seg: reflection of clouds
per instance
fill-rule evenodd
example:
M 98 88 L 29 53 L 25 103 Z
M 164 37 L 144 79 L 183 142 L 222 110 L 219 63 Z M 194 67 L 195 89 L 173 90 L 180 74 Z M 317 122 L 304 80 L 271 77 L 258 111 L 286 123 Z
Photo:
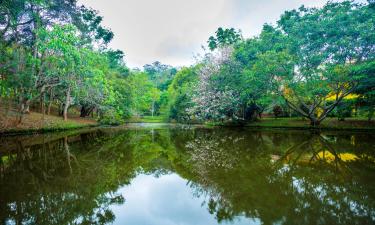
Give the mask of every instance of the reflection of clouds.
M 111 208 L 117 218 L 114 224 L 161 225 L 190 224 L 201 225 L 218 224 L 213 215 L 210 215 L 206 208 L 202 203 L 205 200 L 201 197 L 194 197 L 190 188 L 186 185 L 187 181 L 175 174 L 171 174 L 156 178 L 151 175 L 140 175 L 132 181 L 131 185 L 119 189 L 118 192 L 122 193 L 126 200 L 125 204 L 118 206 L 114 206 Z M 238 217 L 235 224 L 259 224 L 260 221 L 244 219 Z

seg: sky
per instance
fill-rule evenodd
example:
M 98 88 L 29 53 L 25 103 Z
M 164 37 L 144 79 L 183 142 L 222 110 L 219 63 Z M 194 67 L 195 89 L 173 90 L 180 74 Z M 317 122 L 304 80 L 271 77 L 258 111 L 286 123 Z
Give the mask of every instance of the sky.
M 125 60 L 127 65 L 132 68 L 140 68 L 155 61 L 174 66 L 187 66 L 195 63 L 194 56 L 202 51 L 202 45 L 206 46 L 207 39 L 216 32 L 218 27 L 240 29 L 244 37 L 248 38 L 259 34 L 264 23 L 275 23 L 284 11 L 297 8 L 302 5 L 320 7 L 324 5 L 327 0 L 79 0 L 80 3 L 98 10 L 100 15 L 104 17 L 103 24 L 114 32 L 115 36 L 109 47 L 122 50 L 125 54 Z

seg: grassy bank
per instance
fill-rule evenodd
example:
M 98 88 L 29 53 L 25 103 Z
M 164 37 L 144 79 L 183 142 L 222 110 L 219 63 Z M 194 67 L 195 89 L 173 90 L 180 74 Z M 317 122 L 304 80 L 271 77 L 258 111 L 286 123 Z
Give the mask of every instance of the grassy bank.
M 16 118 L 0 119 L 0 135 L 13 135 L 20 134 L 41 133 L 77 129 L 98 126 L 98 123 L 92 119 L 80 118 L 76 116 L 71 117 L 68 121 L 64 121 L 61 117 L 44 115 L 44 119 L 42 114 L 36 113 L 30 113 L 24 117 L 22 124 L 16 124 Z M 375 121 L 369 121 L 364 118 L 349 118 L 344 121 L 340 121 L 336 118 L 328 118 L 322 122 L 321 126 L 315 127 L 311 126 L 308 120 L 300 118 L 264 118 L 255 122 L 245 124 L 244 126 L 253 128 L 290 129 L 301 129 L 308 130 L 312 129 L 333 130 L 352 130 L 375 131 Z M 127 120 L 126 123 L 169 123 L 165 116 L 145 116 L 143 117 L 134 117 Z M 222 123 L 207 123 L 203 126 L 243 126 L 244 124 Z
M 143 116 L 141 117 L 133 117 L 125 121 L 127 123 L 167 123 L 168 121 L 168 119 L 164 116 L 153 116 L 155 117 L 149 116 Z
M 42 133 L 54 131 L 58 131 L 76 129 L 87 127 L 92 127 L 98 125 L 96 121 L 92 119 L 81 118 L 77 117 L 69 118 L 69 121 L 64 121 L 61 117 L 44 115 L 37 113 L 33 112 L 25 115 L 23 120 L 21 124 L 18 124 L 16 117 L 0 118 L 0 135 L 22 134 L 37 133 Z
M 320 126 L 314 127 L 311 126 L 309 120 L 298 117 L 292 118 L 263 118 L 255 122 L 247 123 L 246 124 L 240 123 L 234 123 L 226 122 L 228 123 L 208 122 L 200 125 L 211 127 L 220 126 L 229 127 L 233 127 L 242 126 L 254 128 L 266 128 L 289 129 L 301 129 L 308 130 L 312 129 L 331 130 L 352 130 L 375 131 L 375 121 L 369 121 L 365 118 L 348 118 L 344 121 L 340 121 L 336 118 L 328 118 L 324 120 Z M 168 121 L 165 117 L 161 116 L 150 117 L 146 116 L 147 117 L 134 117 L 126 121 L 128 123 L 168 123 Z
M 277 118 L 279 119 L 271 118 L 264 118 L 260 120 L 246 125 L 247 127 L 260 128 L 279 128 L 302 129 L 314 129 L 337 130 L 375 130 L 375 121 L 369 121 L 364 118 L 349 118 L 344 121 L 340 121 L 336 118 L 328 118 L 322 122 L 320 126 L 314 127 L 311 126 L 309 121 L 305 119 L 297 118 Z

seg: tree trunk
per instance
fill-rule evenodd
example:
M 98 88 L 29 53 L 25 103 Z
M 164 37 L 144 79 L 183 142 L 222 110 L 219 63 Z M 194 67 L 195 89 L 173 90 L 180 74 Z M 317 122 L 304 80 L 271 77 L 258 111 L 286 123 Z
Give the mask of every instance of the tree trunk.
M 82 106 L 81 108 L 80 117 L 82 117 L 82 118 L 90 116 L 91 112 L 92 113 L 94 109 L 95 108 L 91 106 L 91 107 Z
M 52 104 L 53 100 L 53 91 L 51 87 L 49 94 L 49 99 L 47 111 L 47 115 L 50 115 L 51 111 Z
M 52 102 L 49 102 L 47 110 L 47 115 L 50 115 L 51 111 Z
M 40 110 L 43 115 L 45 114 L 45 106 L 44 101 L 45 103 L 45 96 L 43 92 L 40 97 Z
M 30 114 L 30 101 L 26 101 L 24 109 L 24 114 Z
M 68 119 L 68 109 L 70 105 L 70 86 L 69 86 L 66 93 L 66 99 L 64 107 L 63 112 L 64 121 L 67 121 Z
M 373 117 L 375 109 L 374 111 L 374 107 L 371 107 L 371 105 L 368 113 L 368 121 L 371 121 Z
M 18 124 L 21 124 L 24 116 L 24 114 L 29 114 L 30 112 L 29 108 L 30 106 L 30 100 L 22 100 L 21 103 L 19 111 L 19 115 Z
M 62 103 L 59 103 L 58 114 L 58 116 L 63 116 L 64 103 L 60 102 Z
M 310 125 L 316 127 L 314 126 L 319 126 L 321 122 L 321 121 L 315 118 L 309 118 L 310 120 Z
M 87 111 L 85 106 L 82 106 L 81 109 L 80 113 L 80 117 L 82 118 L 86 117 L 86 113 L 87 115 L 86 111 Z
M 152 105 L 152 118 L 154 115 L 155 101 L 154 102 L 153 100 Z

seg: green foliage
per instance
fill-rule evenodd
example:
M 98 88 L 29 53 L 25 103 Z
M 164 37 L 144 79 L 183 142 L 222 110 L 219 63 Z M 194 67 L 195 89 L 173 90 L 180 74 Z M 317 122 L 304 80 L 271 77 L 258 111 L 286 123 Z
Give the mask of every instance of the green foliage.
M 337 116 L 340 121 L 344 121 L 346 117 L 347 118 L 352 116 L 353 105 L 353 102 L 349 101 L 343 101 L 337 106 L 336 110 Z
M 306 8 L 302 6 L 297 10 L 286 11 L 281 17 L 276 26 L 264 25 L 262 32 L 259 36 L 245 40 L 236 39 L 234 29 L 228 30 L 218 29 L 215 37 L 211 36 L 208 42 L 211 50 L 219 49 L 218 54 L 226 55 L 225 49 L 234 49 L 230 56 L 220 57 L 210 54 L 202 59 L 203 69 L 199 71 L 199 83 L 191 112 L 204 120 L 238 119 L 249 119 L 277 104 L 284 102 L 293 110 L 300 115 L 309 119 L 312 125 L 319 125 L 346 97 L 355 92 L 359 94 L 363 106 L 368 107 L 369 115 L 373 114 L 374 103 L 373 86 L 375 51 L 375 18 L 374 7 L 370 4 L 360 4 L 349 1 L 342 2 L 329 2 L 322 8 Z
M 375 19 L 373 11 L 368 5 L 357 4 L 349 1 L 339 3 L 328 2 L 322 9 L 301 7 L 297 10 L 287 11 L 278 22 L 278 28 L 286 35 L 285 43 L 288 52 L 292 57 L 288 64 L 293 66 L 289 72 L 290 76 L 284 77 L 278 76 L 282 83 L 281 94 L 286 100 L 292 109 L 297 110 L 301 115 L 310 119 L 313 124 L 319 124 L 345 97 L 354 92 L 361 82 L 363 75 L 353 72 L 353 68 L 365 63 L 373 61 L 375 57 L 374 47 L 375 43 L 374 29 Z M 328 98 L 335 95 L 335 101 L 328 105 Z M 299 105 L 305 109 L 304 111 Z
M 152 103 L 155 97 L 156 92 L 155 87 L 154 87 L 152 82 L 148 79 L 148 75 L 146 73 L 140 72 L 134 72 L 129 76 L 129 80 L 131 87 L 133 102 L 132 109 L 134 110 L 133 114 L 138 116 L 140 115 L 149 114 L 151 111 Z
M 81 117 L 87 116 L 95 110 L 100 117 L 106 117 L 118 120 L 129 117 L 131 102 L 126 77 L 130 73 L 123 60 L 123 51 L 106 49 L 106 45 L 112 40 L 113 34 L 110 30 L 102 26 L 102 18 L 97 11 L 84 6 L 78 7 L 76 1 L 44 0 L 33 1 L 25 0 L 1 1 L 0 6 L 0 50 L 2 54 L 0 58 L 1 68 L 1 97 L 11 98 L 19 104 L 20 112 L 20 123 L 22 118 L 22 114 L 28 111 L 30 106 L 38 101 L 43 110 L 45 104 L 55 105 L 66 114 L 70 106 L 81 108 Z
M 108 125 L 119 125 L 124 122 L 124 121 L 119 112 L 115 111 L 113 108 L 109 108 L 103 112 L 103 116 L 101 117 L 99 121 L 101 124 Z
M 375 103 L 375 63 L 375 15 L 373 3 L 361 4 L 350 1 L 336 2 L 329 2 L 321 8 L 307 8 L 303 6 L 295 10 L 286 11 L 280 18 L 276 26 L 265 24 L 259 36 L 243 40 L 241 33 L 233 28 L 225 29 L 220 27 L 208 41 L 209 52 L 194 66 L 178 69 L 158 61 L 144 66 L 143 72 L 127 68 L 124 59 L 124 52 L 107 48 L 107 44 L 112 40 L 114 33 L 102 25 L 103 18 L 94 9 L 77 6 L 76 1 L 44 0 L 32 1 L 28 0 L 4 1 L 0 2 L 0 95 L 16 102 L 21 122 L 23 114 L 28 112 L 30 107 L 39 103 L 42 111 L 47 104 L 56 107 L 66 115 L 71 106 L 81 111 L 81 117 L 97 114 L 97 119 L 103 123 L 118 124 L 131 117 L 152 116 L 167 117 L 171 120 L 184 122 L 197 120 L 202 121 L 223 122 L 227 120 L 241 123 L 252 120 L 257 120 L 263 112 L 272 112 L 275 106 L 279 106 L 291 115 L 290 110 L 310 120 L 312 125 L 318 125 L 328 116 L 339 115 L 340 119 L 348 115 L 345 98 L 355 93 L 353 104 L 371 120 L 374 113 Z
M 207 41 L 209 49 L 212 51 L 218 48 L 234 44 L 240 41 L 241 39 L 241 31 L 237 31 L 233 28 L 228 29 L 224 29 L 220 27 L 215 33 L 217 35 L 213 36 L 210 36 L 208 42 Z
M 169 117 L 171 120 L 175 120 L 180 122 L 184 122 L 189 121 L 189 116 L 186 110 L 192 106 L 192 92 L 194 87 L 198 80 L 197 67 L 183 68 L 177 73 L 168 89 L 169 103 Z
M 162 115 L 160 114 L 166 115 L 168 110 L 168 100 L 169 102 L 168 93 L 168 88 L 172 82 L 173 79 L 177 72 L 177 69 L 171 66 L 163 64 L 157 60 L 155 63 L 149 64 L 144 65 L 143 69 L 147 76 L 149 80 L 153 85 L 153 88 L 149 91 L 151 91 L 153 96 L 153 100 L 151 104 L 151 115 Z

